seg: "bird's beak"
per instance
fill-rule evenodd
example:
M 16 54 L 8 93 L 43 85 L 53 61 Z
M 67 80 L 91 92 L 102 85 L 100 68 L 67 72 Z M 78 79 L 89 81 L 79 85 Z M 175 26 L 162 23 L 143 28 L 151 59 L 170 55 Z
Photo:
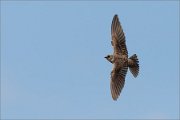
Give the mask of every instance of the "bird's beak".
M 107 59 L 107 55 L 106 57 L 103 57 Z

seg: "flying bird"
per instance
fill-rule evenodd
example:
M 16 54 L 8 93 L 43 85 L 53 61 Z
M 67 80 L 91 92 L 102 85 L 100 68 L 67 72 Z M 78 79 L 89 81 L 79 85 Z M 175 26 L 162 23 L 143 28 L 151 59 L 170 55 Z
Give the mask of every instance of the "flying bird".
M 134 77 L 138 77 L 137 76 L 139 72 L 139 61 L 137 55 L 135 54 L 128 58 L 128 52 L 127 50 L 125 36 L 121 25 L 119 21 L 118 15 L 114 15 L 111 26 L 111 33 L 112 39 L 111 43 L 114 50 L 113 55 L 108 55 L 105 57 L 109 62 L 113 64 L 113 68 L 111 72 L 111 80 L 110 85 L 111 93 L 113 100 L 117 100 L 120 95 L 121 92 L 123 88 L 125 83 L 125 78 L 129 67 L 131 73 L 132 73 Z

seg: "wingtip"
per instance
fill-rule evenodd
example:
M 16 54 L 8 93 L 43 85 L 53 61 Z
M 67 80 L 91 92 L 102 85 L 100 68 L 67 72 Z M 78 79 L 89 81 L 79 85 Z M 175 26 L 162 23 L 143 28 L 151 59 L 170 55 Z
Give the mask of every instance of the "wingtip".
M 116 15 L 115 13 L 114 17 L 118 17 L 117 13 Z
M 113 101 L 117 101 L 118 97 L 116 98 L 111 97 L 113 98 Z
M 119 17 L 118 16 L 116 13 L 114 16 L 114 19 Z

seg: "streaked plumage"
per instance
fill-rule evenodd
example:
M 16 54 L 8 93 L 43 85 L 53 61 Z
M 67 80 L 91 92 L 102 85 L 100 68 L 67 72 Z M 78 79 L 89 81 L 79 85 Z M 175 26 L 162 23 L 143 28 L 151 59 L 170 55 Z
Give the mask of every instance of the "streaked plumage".
M 125 79 L 127 72 L 129 66 L 130 70 L 134 77 L 138 77 L 137 76 L 139 72 L 139 62 L 137 57 L 136 54 L 135 54 L 129 58 L 128 57 L 128 53 L 126 45 L 125 36 L 117 15 L 115 15 L 112 21 L 111 28 L 111 33 L 112 39 L 111 43 L 113 47 L 114 50 L 113 55 L 107 55 L 105 58 L 110 62 L 113 64 L 113 69 L 111 72 L 111 80 L 110 87 L 113 100 L 117 100 L 117 99 L 121 92 L 124 86 L 125 82 Z

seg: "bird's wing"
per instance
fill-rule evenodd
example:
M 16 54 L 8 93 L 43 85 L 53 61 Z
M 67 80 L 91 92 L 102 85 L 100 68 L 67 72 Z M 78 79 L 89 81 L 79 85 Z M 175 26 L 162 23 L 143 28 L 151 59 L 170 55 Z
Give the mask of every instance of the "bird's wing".
M 117 15 L 116 14 L 113 18 L 111 26 L 111 30 L 112 40 L 111 42 L 113 47 L 114 47 L 114 53 L 120 54 L 122 55 L 126 55 L 128 58 L 128 53 L 126 45 L 125 36 L 121 25 L 119 21 L 119 19 Z
M 124 86 L 125 82 L 125 78 L 128 68 L 127 64 L 126 66 L 124 66 L 120 69 L 117 71 L 115 71 L 115 67 L 112 71 L 111 74 L 111 84 L 110 82 L 111 93 L 113 100 L 117 100 L 117 99 L 121 92 Z

